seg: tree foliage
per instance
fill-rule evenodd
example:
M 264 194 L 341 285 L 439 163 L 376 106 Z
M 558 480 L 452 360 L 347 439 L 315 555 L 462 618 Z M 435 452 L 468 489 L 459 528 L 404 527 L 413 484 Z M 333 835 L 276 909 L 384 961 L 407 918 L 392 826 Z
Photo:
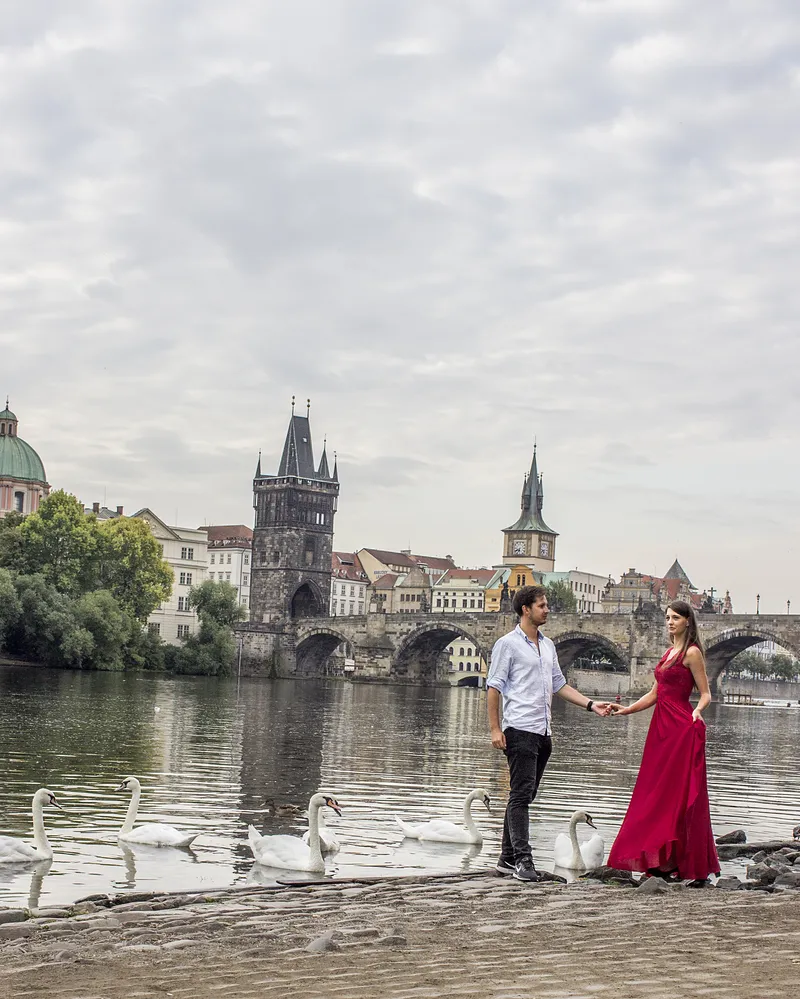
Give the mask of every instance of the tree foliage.
M 776 653 L 766 657 L 762 656 L 751 650 L 746 650 L 735 657 L 729 662 L 725 669 L 726 676 L 730 678 L 741 677 L 756 679 L 762 679 L 792 681 L 800 679 L 800 663 L 785 653 Z
M 173 571 L 162 558 L 160 547 L 144 520 L 133 518 L 116 518 L 98 524 L 98 540 L 97 583 L 100 588 L 109 590 L 122 606 L 143 623 L 152 611 L 172 593 Z
M 551 582 L 545 588 L 547 596 L 548 605 L 552 612 L 567 613 L 572 613 L 576 611 L 577 607 L 577 600 L 569 582 L 563 579 Z
M 97 525 L 85 516 L 82 504 L 73 496 L 59 489 L 44 500 L 37 511 L 25 517 L 19 526 L 19 547 L 17 569 L 26 575 L 40 575 L 63 593 L 81 593 L 93 588 L 98 544 Z
M 239 605 L 236 588 L 226 582 L 215 582 L 209 580 L 191 589 L 189 597 L 190 605 L 197 610 L 200 626 L 198 633 L 185 639 L 176 656 L 175 667 L 177 672 L 210 675 L 226 675 L 231 672 L 236 650 L 236 644 L 232 628 L 234 624 L 243 619 L 245 610 Z

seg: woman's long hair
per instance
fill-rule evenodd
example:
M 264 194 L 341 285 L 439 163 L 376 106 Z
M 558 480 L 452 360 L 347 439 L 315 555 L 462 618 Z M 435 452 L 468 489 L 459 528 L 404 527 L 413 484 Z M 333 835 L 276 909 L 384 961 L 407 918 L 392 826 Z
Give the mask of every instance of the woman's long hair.
M 677 658 L 680 659 L 684 658 L 686 653 L 691 646 L 696 646 L 704 657 L 704 649 L 699 634 L 697 618 L 694 610 L 688 602 L 681 600 L 675 600 L 670 603 L 667 609 L 676 613 L 688 621 L 688 626 L 684 634 L 683 642 Z

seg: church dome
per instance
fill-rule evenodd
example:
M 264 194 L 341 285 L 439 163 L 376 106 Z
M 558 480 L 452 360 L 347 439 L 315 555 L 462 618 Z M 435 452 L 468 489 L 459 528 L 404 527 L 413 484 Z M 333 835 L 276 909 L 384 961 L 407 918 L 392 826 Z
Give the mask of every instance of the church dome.
M 25 441 L 17 435 L 17 416 L 7 406 L 0 414 L 0 479 L 7 479 L 46 483 L 45 471 L 41 460 L 35 450 Z

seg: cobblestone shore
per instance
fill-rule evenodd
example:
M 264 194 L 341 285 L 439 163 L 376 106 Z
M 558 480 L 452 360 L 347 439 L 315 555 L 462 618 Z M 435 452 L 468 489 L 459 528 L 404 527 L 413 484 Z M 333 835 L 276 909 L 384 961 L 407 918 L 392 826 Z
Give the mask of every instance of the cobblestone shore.
M 197 895 L 94 900 L 61 910 L 39 910 L 35 915 L 0 909 L 0 997 L 65 999 L 137 999 L 143 997 L 303 999 L 422 999 L 444 996 L 490 999 L 556 999 L 600 996 L 604 999 L 674 999 L 678 997 L 788 997 L 800 989 L 800 891 L 728 891 L 659 884 L 637 889 L 584 880 L 569 884 L 528 885 L 489 874 L 360 882 L 329 882 L 274 888 L 257 887 Z

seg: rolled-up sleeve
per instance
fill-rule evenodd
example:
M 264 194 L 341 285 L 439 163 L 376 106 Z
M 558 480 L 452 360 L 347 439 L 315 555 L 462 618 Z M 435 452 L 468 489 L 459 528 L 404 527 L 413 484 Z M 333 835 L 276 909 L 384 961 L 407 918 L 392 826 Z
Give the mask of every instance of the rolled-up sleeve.
M 503 693 L 508 677 L 511 652 L 508 642 L 504 636 L 496 642 L 492 651 L 489 671 L 487 676 L 486 685 Z
M 567 682 L 560 668 L 556 649 L 553 643 L 552 652 L 553 661 L 552 674 L 552 686 L 553 694 L 557 693 Z

